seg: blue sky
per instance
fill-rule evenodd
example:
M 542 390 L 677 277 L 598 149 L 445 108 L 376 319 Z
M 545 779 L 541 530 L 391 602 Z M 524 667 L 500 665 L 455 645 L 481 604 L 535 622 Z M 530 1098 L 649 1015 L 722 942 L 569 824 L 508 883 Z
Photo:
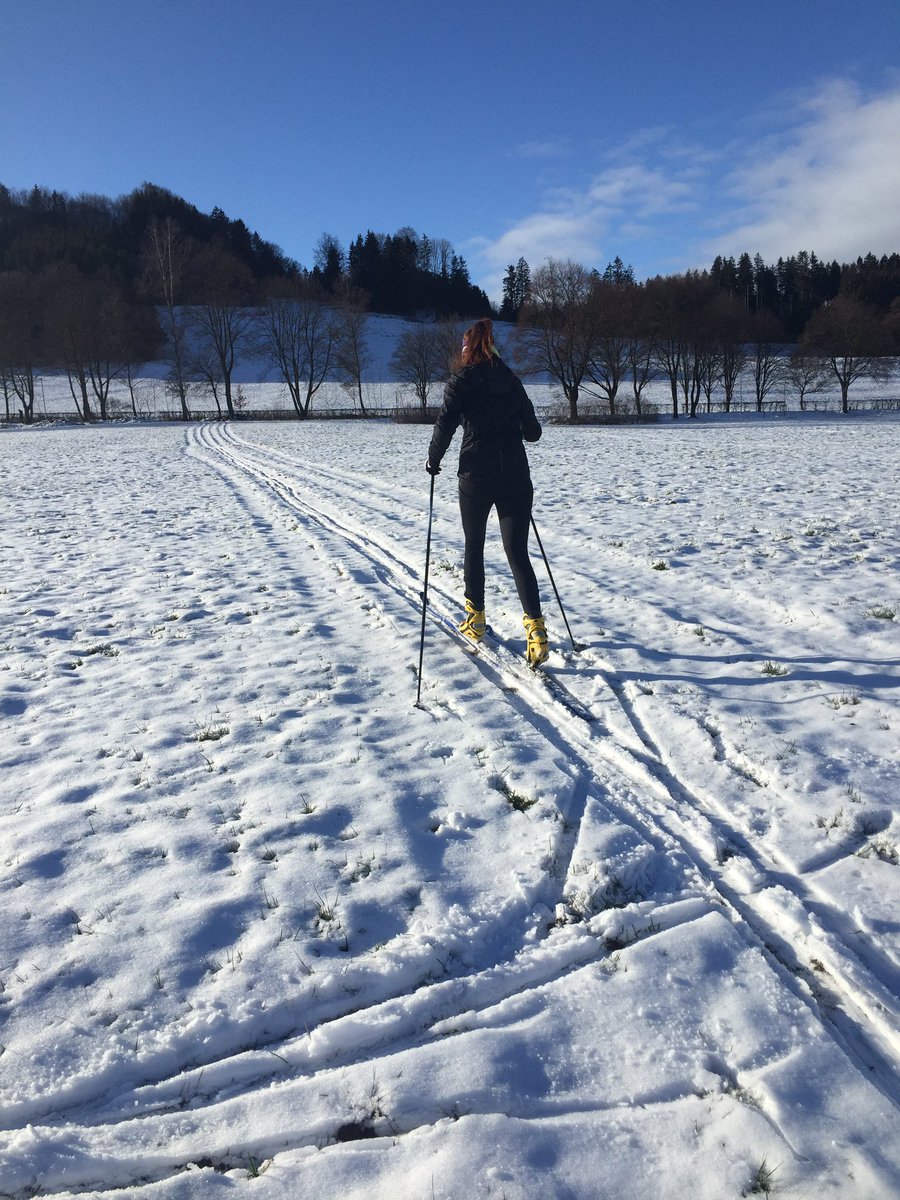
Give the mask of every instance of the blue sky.
M 46 187 L 119 196 L 148 180 L 178 192 L 206 212 L 217 204 L 308 266 L 321 233 L 333 233 L 344 245 L 369 228 L 389 234 L 406 225 L 451 242 L 467 259 L 473 279 L 496 296 L 505 266 L 523 255 L 533 267 L 551 255 L 601 267 L 618 253 L 641 277 L 709 264 L 716 253 L 761 252 L 768 261 L 804 248 L 842 261 L 868 251 L 900 251 L 900 0 L 490 0 L 152 0 L 0 0 L 0 181 L 12 188 Z

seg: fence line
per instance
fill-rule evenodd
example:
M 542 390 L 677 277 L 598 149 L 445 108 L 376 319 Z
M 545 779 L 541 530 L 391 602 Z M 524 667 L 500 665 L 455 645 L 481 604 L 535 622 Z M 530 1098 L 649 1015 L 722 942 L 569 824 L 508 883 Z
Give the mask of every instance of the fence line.
M 311 409 L 307 416 L 301 416 L 294 408 L 246 409 L 231 416 L 216 410 L 192 410 L 186 418 L 177 410 L 145 410 L 136 414 L 121 410 L 109 414 L 105 420 L 95 417 L 85 422 L 78 412 L 34 412 L 31 422 L 25 422 L 23 413 L 0 414 L 0 425 L 100 425 L 144 423 L 179 423 L 224 420 L 273 422 L 282 421 L 297 422 L 331 420 L 384 420 L 402 424 L 434 424 L 441 409 L 435 406 L 406 405 L 385 407 Z M 570 425 L 608 425 L 653 423 L 671 414 L 671 407 L 658 403 L 644 403 L 640 414 L 630 408 L 611 415 L 607 406 L 594 402 L 580 402 L 576 419 L 572 421 L 566 404 L 535 405 L 535 410 L 546 423 Z M 721 400 L 708 406 L 704 403 L 698 405 L 696 416 L 716 414 L 784 414 L 789 410 L 785 400 L 765 400 L 760 407 L 755 401 L 733 401 L 728 409 Z M 883 412 L 900 410 L 900 396 L 850 399 L 849 408 L 853 411 Z M 840 399 L 804 399 L 799 411 L 820 412 L 841 412 Z M 679 408 L 679 418 L 689 418 L 689 414 Z

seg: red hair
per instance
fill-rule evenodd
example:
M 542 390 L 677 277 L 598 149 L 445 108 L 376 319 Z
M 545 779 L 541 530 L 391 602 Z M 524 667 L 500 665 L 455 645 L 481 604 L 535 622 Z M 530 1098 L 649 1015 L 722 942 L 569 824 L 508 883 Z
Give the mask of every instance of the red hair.
M 493 342 L 493 328 L 491 319 L 481 319 L 464 333 L 461 361 L 463 366 L 467 366 L 487 362 L 492 362 L 496 351 Z

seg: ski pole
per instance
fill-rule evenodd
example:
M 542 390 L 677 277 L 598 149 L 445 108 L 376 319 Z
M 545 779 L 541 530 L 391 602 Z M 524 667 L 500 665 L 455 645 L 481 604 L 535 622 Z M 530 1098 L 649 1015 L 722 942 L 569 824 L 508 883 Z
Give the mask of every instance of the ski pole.
M 431 473 L 430 478 L 429 513 L 426 546 L 424 581 L 422 596 L 422 607 L 421 628 L 416 707 L 421 707 L 420 700 L 425 634 L 427 595 L 430 557 L 435 479 L 435 475 Z
M 537 528 L 533 515 L 531 516 L 531 525 L 533 530 L 549 576 L 551 584 L 574 651 L 584 648 L 582 645 L 576 643 L 571 631 L 558 590 L 555 583 L 548 559 Z

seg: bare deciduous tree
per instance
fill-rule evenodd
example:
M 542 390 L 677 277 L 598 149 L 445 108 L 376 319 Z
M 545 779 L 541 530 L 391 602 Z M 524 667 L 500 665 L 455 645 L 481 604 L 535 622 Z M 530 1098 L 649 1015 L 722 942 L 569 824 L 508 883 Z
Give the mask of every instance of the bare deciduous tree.
M 726 413 L 731 411 L 737 382 L 747 363 L 747 315 L 745 307 L 735 296 L 720 291 L 711 302 L 709 314 L 712 336 L 717 349 L 719 377 L 724 393 L 724 406 Z
M 644 286 L 636 285 L 622 289 L 622 305 L 627 333 L 627 370 L 632 382 L 632 392 L 636 411 L 639 416 L 644 410 L 643 394 L 652 379 L 656 377 L 657 367 L 653 352 L 653 346 L 647 330 L 647 295 Z
M 804 331 L 801 344 L 805 349 L 821 356 L 837 380 L 840 387 L 843 413 L 849 412 L 848 394 L 852 384 L 862 378 L 882 379 L 890 376 L 891 362 L 886 356 L 890 349 L 887 325 L 877 309 L 853 297 L 840 295 L 814 312 Z
M 584 267 L 570 260 L 549 260 L 532 274 L 530 295 L 520 314 L 517 341 L 519 365 L 525 374 L 547 373 L 560 384 L 569 407 L 569 420 L 577 421 L 579 394 L 587 375 L 596 340 L 596 318 L 588 302 L 591 291 L 591 276 Z
M 213 379 L 221 380 L 228 417 L 233 417 L 235 413 L 232 391 L 233 370 L 239 354 L 247 345 L 256 315 L 245 301 L 253 286 L 250 271 L 240 260 L 223 248 L 213 245 L 198 250 L 195 256 L 194 269 L 201 302 L 191 308 L 191 322 L 195 343 L 190 365 L 198 371 L 211 388 L 219 408 L 218 391 Z
M 187 323 L 183 312 L 179 307 L 186 269 L 191 253 L 191 244 L 172 218 L 168 217 L 163 221 L 153 218 L 148 227 L 143 252 L 144 275 L 151 291 L 161 299 L 165 315 L 165 329 L 170 366 L 166 389 L 180 402 L 182 419 L 189 420 L 186 327 Z
M 586 374 L 587 378 L 607 401 L 611 418 L 616 415 L 616 397 L 629 365 L 629 351 L 631 347 L 626 293 L 631 285 L 594 278 L 588 302 L 592 309 L 592 320 L 595 327 L 595 337 L 590 352 Z
M 0 372 L 3 376 L 5 395 L 13 394 L 20 404 L 24 423 L 31 424 L 34 419 L 35 389 L 37 365 L 48 349 L 45 322 L 45 288 L 41 279 L 25 272 L 13 271 L 0 275 Z
M 680 303 L 680 277 L 658 277 L 646 283 L 648 329 L 657 366 L 666 377 L 669 383 L 672 402 L 672 416 L 677 420 L 679 413 L 679 383 L 685 350 L 684 333 Z
M 5 418 L 8 423 L 11 419 L 11 401 L 13 393 L 12 382 L 8 368 L 0 366 L 0 388 L 3 392 L 5 411 Z
M 433 270 L 442 277 L 449 277 L 451 261 L 454 252 L 452 244 L 446 237 L 432 241 Z
M 762 411 L 766 398 L 783 379 L 784 361 L 783 353 L 784 329 L 778 319 L 770 312 L 762 310 L 749 319 L 749 368 L 754 387 L 757 411 Z
M 263 349 L 286 383 L 298 417 L 308 417 L 313 398 L 332 369 L 338 329 L 334 308 L 328 303 L 320 289 L 307 279 L 283 285 L 270 295 L 263 309 L 261 334 Z
M 706 395 L 709 405 L 713 388 L 718 378 L 719 370 L 717 347 L 710 322 L 710 307 L 715 295 L 715 286 L 707 276 L 688 272 L 679 283 L 682 338 L 682 351 L 679 376 L 684 411 L 692 418 L 696 417 L 702 395 Z
M 430 324 L 422 324 L 404 332 L 398 340 L 390 365 L 400 381 L 412 385 L 423 410 L 427 408 L 429 390 L 433 384 L 447 377 L 446 350 L 437 327 Z
M 336 311 L 337 323 L 337 337 L 335 349 L 335 365 L 343 387 L 350 394 L 355 395 L 362 413 L 366 412 L 363 389 L 363 374 L 371 364 L 371 354 L 369 350 L 366 335 L 368 324 L 368 296 L 363 292 L 348 285 L 339 292 L 339 306 Z
M 159 351 L 163 337 L 155 310 L 147 306 L 132 303 L 128 307 L 127 327 L 123 332 L 121 356 L 122 369 L 121 374 L 127 386 L 133 415 L 139 416 L 137 388 L 140 367 L 155 356 Z
M 461 360 L 462 339 L 467 323 L 453 317 L 439 323 L 437 327 L 441 356 L 444 369 L 443 378 L 448 378 L 459 367 Z
M 140 353 L 151 351 L 150 322 L 140 320 L 133 306 L 128 303 L 116 284 L 94 277 L 83 276 L 73 265 L 61 263 L 50 269 L 47 279 L 49 291 L 47 316 L 54 356 L 65 368 L 72 396 L 82 420 L 107 419 L 112 384 L 122 374 L 127 360 Z M 138 339 L 143 339 L 145 344 L 139 348 Z
M 91 335 L 90 326 L 93 315 L 93 288 L 73 265 L 61 262 L 49 271 L 50 297 L 47 313 L 53 361 L 65 368 L 71 395 L 80 418 L 87 423 L 94 419 L 88 379 L 88 345 Z
M 814 353 L 802 345 L 794 350 L 784 368 L 786 378 L 792 385 L 797 393 L 801 410 L 806 407 L 807 394 L 821 392 L 827 384 L 829 369 L 827 361 L 820 355 Z

